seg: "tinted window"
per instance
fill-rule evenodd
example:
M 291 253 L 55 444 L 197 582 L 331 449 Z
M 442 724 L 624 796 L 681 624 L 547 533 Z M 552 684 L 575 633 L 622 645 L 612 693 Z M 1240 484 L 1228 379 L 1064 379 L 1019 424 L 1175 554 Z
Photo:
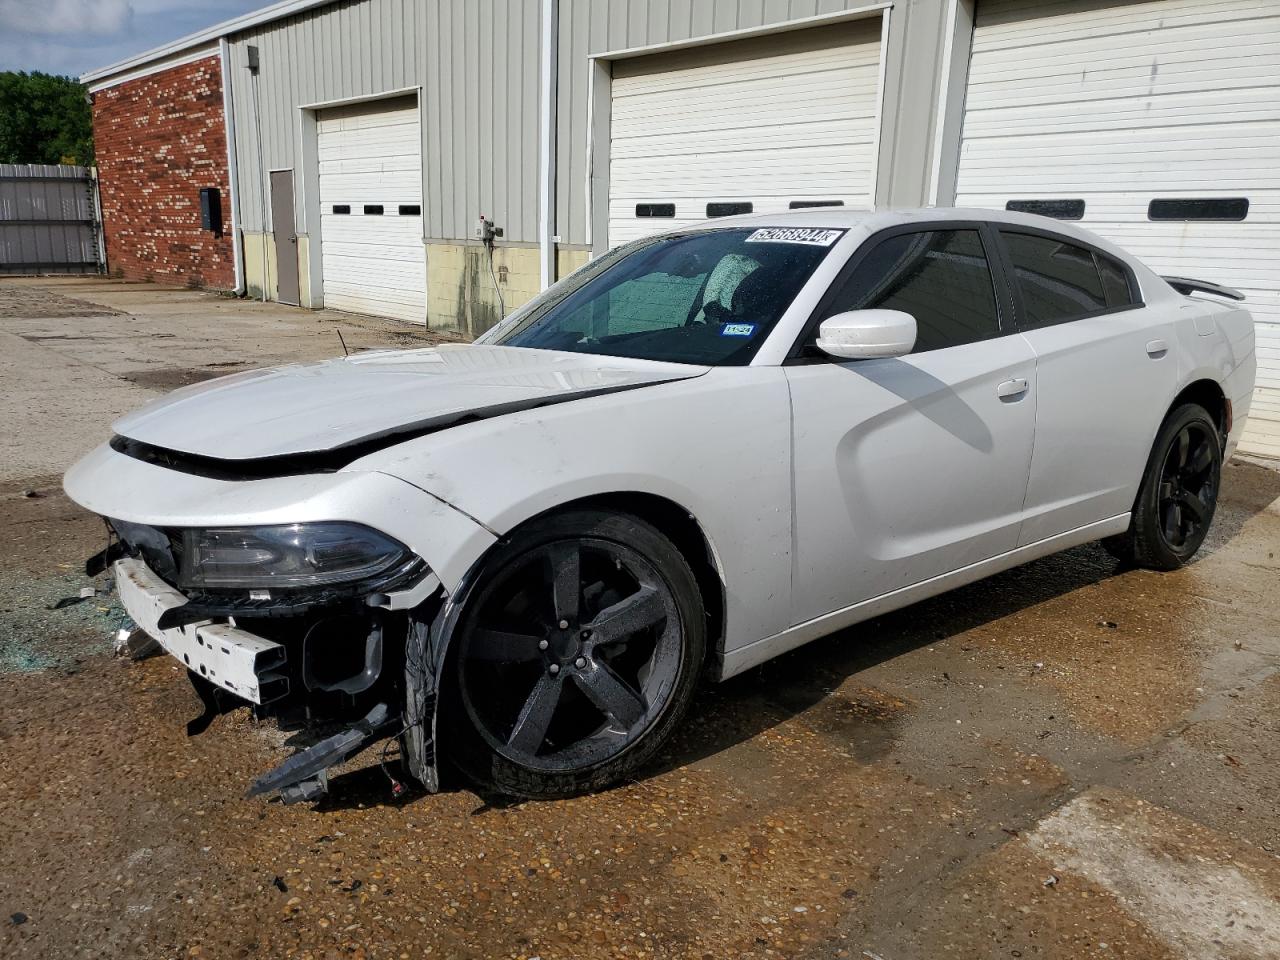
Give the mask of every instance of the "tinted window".
M 1055 238 L 1002 231 L 1011 259 L 1025 314 L 1021 319 L 1024 326 L 1039 327 L 1074 319 L 1106 309 L 1107 305 L 1100 276 L 1091 250 Z
M 1132 305 L 1135 301 L 1129 284 L 1128 273 L 1119 262 L 1103 254 L 1095 252 L 1095 257 L 1101 277 L 1107 304 L 1110 308 Z
M 767 335 L 844 230 L 790 231 L 824 235 L 819 243 L 811 239 L 763 238 L 768 230 L 722 229 L 642 240 L 609 254 L 551 288 L 483 341 L 504 345 L 690 363 L 728 365 L 748 363 Z
M 998 335 L 999 327 L 992 277 L 978 231 L 972 230 L 948 230 L 897 235 L 877 244 L 859 264 L 837 292 L 825 316 L 851 310 L 877 308 L 901 310 L 916 317 L 917 339 L 913 352 L 924 352 L 968 343 Z

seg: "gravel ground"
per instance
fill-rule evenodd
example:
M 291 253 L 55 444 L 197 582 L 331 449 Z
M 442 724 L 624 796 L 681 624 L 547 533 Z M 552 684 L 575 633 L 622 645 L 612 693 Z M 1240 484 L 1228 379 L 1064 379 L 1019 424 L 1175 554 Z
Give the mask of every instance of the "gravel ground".
M 448 778 L 443 793 L 394 799 L 375 758 L 357 758 L 319 805 L 285 807 L 242 797 L 248 782 L 290 750 L 279 731 L 233 713 L 193 740 L 182 729 L 199 707 L 176 664 L 164 657 L 133 664 L 110 658 L 105 640 L 117 614 L 109 593 L 51 610 L 86 584 L 77 565 L 101 545 L 101 527 L 57 491 L 58 453 L 23 426 L 10 441 L 35 468 L 0 483 L 0 956 L 399 958 L 764 958 L 1113 957 L 1275 960 L 1280 950 L 1280 471 L 1238 460 L 1229 465 L 1212 538 L 1196 563 L 1172 575 L 1120 570 L 1097 546 L 1074 549 L 825 639 L 701 693 L 682 733 L 640 780 L 595 796 L 554 803 L 501 803 Z M 81 390 L 83 399 L 141 369 L 200 372 L 209 364 L 302 357 L 320 350 L 316 315 L 265 309 L 255 320 L 283 331 L 263 350 L 255 339 L 218 332 L 223 301 L 190 292 L 148 289 L 145 308 L 130 304 L 136 289 L 26 284 L 14 314 L 0 282 L 0 336 L 23 337 L 55 315 L 69 321 L 65 339 L 28 343 L 39 371 L 0 381 L 0 406 L 13 391 Z M 81 401 L 82 421 L 66 422 L 82 449 L 105 431 L 110 412 Z M 391 342 L 405 329 L 362 320 L 360 337 Z M 92 360 L 102 380 L 66 378 Z M 177 349 L 147 335 L 169 327 Z M 146 398 L 161 385 L 128 384 Z

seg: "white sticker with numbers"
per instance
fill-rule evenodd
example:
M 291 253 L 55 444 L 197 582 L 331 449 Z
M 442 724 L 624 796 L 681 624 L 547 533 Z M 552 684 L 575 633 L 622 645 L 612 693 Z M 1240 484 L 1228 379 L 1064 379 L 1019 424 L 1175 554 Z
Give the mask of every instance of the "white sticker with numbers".
M 746 242 L 793 243 L 829 247 L 846 232 L 840 229 L 804 228 L 760 228 L 746 238 Z

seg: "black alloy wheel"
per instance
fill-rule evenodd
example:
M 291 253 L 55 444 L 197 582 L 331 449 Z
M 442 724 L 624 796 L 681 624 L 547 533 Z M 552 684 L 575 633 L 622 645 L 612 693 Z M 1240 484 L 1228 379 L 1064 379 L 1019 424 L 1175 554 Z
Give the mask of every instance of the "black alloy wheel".
M 455 635 L 449 715 L 467 747 L 453 752 L 456 763 L 479 785 L 531 798 L 570 795 L 612 783 L 650 757 L 686 708 L 696 681 L 704 644 L 701 606 L 693 576 L 680 554 L 661 534 L 636 518 L 581 512 L 543 522 L 514 538 L 485 569 L 478 589 L 468 601 Z
M 1221 477 L 1223 437 L 1211 415 L 1198 404 L 1183 404 L 1170 413 L 1158 433 L 1132 513 L 1130 527 L 1125 533 L 1105 539 L 1102 544 L 1116 557 L 1126 563 L 1158 570 L 1173 570 L 1190 561 L 1205 540 L 1216 509 Z
M 1215 457 L 1218 446 L 1217 431 L 1210 425 L 1194 420 L 1183 425 L 1173 438 L 1162 465 L 1157 495 L 1161 534 L 1165 545 L 1173 551 L 1183 550 L 1190 544 L 1202 541 L 1216 504 L 1218 480 Z

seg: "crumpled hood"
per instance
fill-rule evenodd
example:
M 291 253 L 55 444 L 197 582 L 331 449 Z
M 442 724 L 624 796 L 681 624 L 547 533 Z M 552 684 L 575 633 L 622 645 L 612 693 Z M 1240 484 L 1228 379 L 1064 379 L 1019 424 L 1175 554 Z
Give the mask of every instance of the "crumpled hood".
M 695 377 L 708 371 L 706 367 L 622 358 L 474 344 L 451 344 L 419 349 L 370 352 L 340 359 L 245 372 L 180 389 L 118 420 L 113 427 L 119 435 L 157 447 L 224 460 L 243 460 L 328 451 L 366 441 L 435 427 L 473 416 L 490 416 L 539 405 L 633 387 Z

